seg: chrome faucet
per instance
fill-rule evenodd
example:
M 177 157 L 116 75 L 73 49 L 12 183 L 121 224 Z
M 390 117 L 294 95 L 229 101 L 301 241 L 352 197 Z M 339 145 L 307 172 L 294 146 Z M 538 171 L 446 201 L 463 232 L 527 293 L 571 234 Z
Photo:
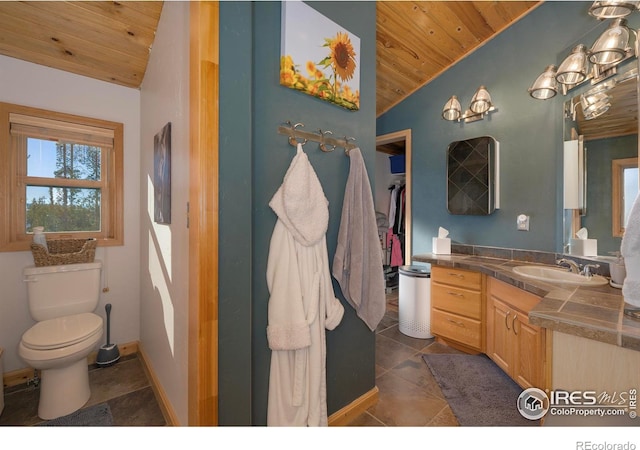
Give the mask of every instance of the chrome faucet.
M 581 274 L 580 267 L 575 261 L 565 258 L 561 258 L 556 261 L 556 264 L 560 266 L 566 266 L 570 272 L 577 274 Z
M 593 274 L 591 269 L 597 269 L 601 266 L 598 264 L 585 264 L 583 267 L 581 274 L 588 278 L 591 278 Z

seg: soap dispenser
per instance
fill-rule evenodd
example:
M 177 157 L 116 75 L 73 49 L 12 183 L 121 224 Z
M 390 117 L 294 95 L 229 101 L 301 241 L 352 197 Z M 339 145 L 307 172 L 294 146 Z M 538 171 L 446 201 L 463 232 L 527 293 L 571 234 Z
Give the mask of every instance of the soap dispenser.
M 622 288 L 622 286 L 626 277 L 626 270 L 625 266 L 624 259 L 620 251 L 610 253 L 615 256 L 616 260 L 609 263 L 611 279 L 610 283 L 612 287 Z
M 44 233 L 44 227 L 40 226 L 36 226 L 38 227 L 33 227 L 33 242 L 37 244 L 42 245 L 48 253 L 48 248 L 46 240 L 46 237 Z

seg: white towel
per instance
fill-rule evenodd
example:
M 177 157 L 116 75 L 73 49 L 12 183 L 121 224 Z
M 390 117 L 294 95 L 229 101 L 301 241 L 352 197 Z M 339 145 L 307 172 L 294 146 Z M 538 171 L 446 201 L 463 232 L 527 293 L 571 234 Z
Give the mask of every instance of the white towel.
M 384 278 L 381 249 L 371 188 L 365 164 L 359 148 L 354 148 L 349 151 L 350 163 L 350 170 L 345 189 L 337 246 L 333 261 L 332 274 L 339 284 L 343 294 L 349 303 L 356 311 L 358 315 L 373 332 L 386 312 L 386 297 L 384 287 Z
M 621 252 L 625 262 L 626 270 L 626 277 L 623 284 L 622 292 L 625 302 L 636 307 L 640 308 L 640 193 L 636 198 L 630 212 L 621 245 Z

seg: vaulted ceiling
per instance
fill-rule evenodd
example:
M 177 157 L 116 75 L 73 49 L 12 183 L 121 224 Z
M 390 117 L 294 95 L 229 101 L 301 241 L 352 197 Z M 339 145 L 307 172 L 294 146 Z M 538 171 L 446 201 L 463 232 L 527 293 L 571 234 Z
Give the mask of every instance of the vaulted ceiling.
M 138 88 L 142 82 L 163 2 L 145 1 L 25 1 L 0 1 L 0 54 L 121 85 Z M 376 109 L 378 115 L 388 110 L 537 6 L 539 1 L 426 1 L 420 2 L 398 1 L 378 1 L 376 5 L 377 17 L 376 46 L 377 66 Z
M 376 3 L 377 16 L 376 41 L 377 66 L 376 105 L 377 115 L 381 115 L 478 48 L 543 2 L 533 1 L 381 1 Z
M 139 89 L 143 79 L 163 4 L 159 1 L 0 1 L 0 54 L 116 84 Z M 535 1 L 377 1 L 376 6 L 377 21 L 376 36 L 376 115 L 384 113 L 528 13 L 543 2 Z M 612 110 L 622 112 L 622 117 L 638 115 L 630 110 L 634 104 L 626 103 Z M 618 114 L 615 127 L 625 127 Z M 617 98 L 635 98 L 629 94 Z
M 0 54 L 116 84 L 138 88 L 143 79 L 163 3 L 150 1 L 86 1 L 0 1 Z

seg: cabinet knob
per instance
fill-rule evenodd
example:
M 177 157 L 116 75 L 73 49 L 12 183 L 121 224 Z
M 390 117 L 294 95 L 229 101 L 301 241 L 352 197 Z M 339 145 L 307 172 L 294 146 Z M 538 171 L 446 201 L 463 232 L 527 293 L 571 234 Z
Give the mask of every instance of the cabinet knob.
M 515 335 L 519 335 L 518 334 L 516 330 L 515 323 L 517 319 L 517 317 L 518 316 L 514 315 L 512 321 L 512 325 L 513 331 Z
M 452 296 L 463 298 L 464 296 L 463 294 L 454 292 L 447 291 L 448 294 Z
M 511 328 L 509 328 L 508 322 L 509 314 L 510 316 L 510 311 L 507 311 L 507 312 L 505 316 L 505 326 L 510 332 Z

